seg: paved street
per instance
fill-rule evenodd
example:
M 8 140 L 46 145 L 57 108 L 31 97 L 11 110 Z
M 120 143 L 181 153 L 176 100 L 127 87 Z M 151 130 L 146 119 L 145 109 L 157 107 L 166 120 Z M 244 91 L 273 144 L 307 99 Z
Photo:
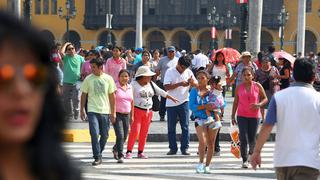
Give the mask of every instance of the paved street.
M 270 142 L 266 144 L 262 152 L 263 163 L 262 168 L 256 171 L 250 169 L 241 169 L 241 160 L 234 158 L 230 151 L 230 147 L 229 142 L 221 142 L 222 149 L 220 157 L 214 157 L 211 164 L 212 174 L 195 174 L 195 167 L 198 161 L 197 150 L 197 142 L 191 142 L 189 150 L 193 154 L 190 156 L 183 156 L 179 154 L 174 156 L 169 156 L 165 155 L 168 150 L 168 144 L 165 142 L 158 143 L 154 142 L 148 142 L 145 151 L 146 155 L 148 155 L 150 159 L 138 159 L 134 157 L 133 159 L 125 160 L 125 164 L 117 164 L 115 159 L 113 159 L 111 151 L 112 143 L 108 143 L 104 152 L 103 164 L 95 167 L 91 166 L 92 158 L 91 146 L 90 143 L 65 143 L 65 147 L 68 153 L 72 156 L 74 160 L 79 162 L 82 169 L 84 179 L 90 179 L 94 180 L 103 179 L 120 179 L 151 180 L 182 180 L 201 179 L 232 180 L 257 180 L 255 179 L 264 180 L 276 179 L 275 178 L 272 162 L 273 160 L 274 143 Z M 134 149 L 134 153 L 136 153 L 136 149 Z

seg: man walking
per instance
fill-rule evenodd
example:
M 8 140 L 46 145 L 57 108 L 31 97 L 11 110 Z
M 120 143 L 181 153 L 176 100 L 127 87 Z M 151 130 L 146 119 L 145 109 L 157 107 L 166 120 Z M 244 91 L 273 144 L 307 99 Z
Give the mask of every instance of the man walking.
M 163 89 L 164 89 L 163 83 L 164 81 L 164 77 L 166 72 L 169 68 L 173 68 L 176 67 L 178 60 L 178 59 L 175 55 L 175 51 L 176 51 L 174 46 L 169 46 L 167 49 L 167 56 L 165 56 L 160 59 L 158 64 L 155 70 L 157 74 L 157 75 L 161 75 L 161 80 L 160 78 L 161 83 L 159 87 Z M 160 119 L 160 121 L 164 121 L 164 119 L 166 111 L 166 98 L 161 97 L 160 108 L 159 113 Z
M 100 59 L 92 59 L 90 62 L 92 72 L 93 73 L 86 77 L 82 84 L 81 89 L 82 93 L 81 98 L 81 119 L 85 121 L 86 114 L 84 108 L 87 95 L 88 97 L 88 117 L 92 148 L 94 160 L 92 165 L 98 165 L 102 163 L 102 151 L 103 151 L 108 137 L 109 125 L 109 117 L 110 115 L 111 122 L 115 123 L 116 112 L 115 111 L 115 95 L 116 87 L 113 78 L 109 75 L 103 73 L 103 61 Z M 100 134 L 100 140 L 98 139 Z
M 296 82 L 291 86 L 274 94 L 270 102 L 266 119 L 261 129 L 251 160 L 251 164 L 254 170 L 257 165 L 261 167 L 261 150 L 269 135 L 274 125 L 277 124 L 276 140 L 275 144 L 274 163 L 278 180 L 316 180 L 319 178 L 320 160 L 319 152 L 320 136 L 320 93 L 316 92 L 312 85 L 315 79 L 316 69 L 314 65 L 309 61 L 305 59 L 299 59 L 295 61 L 293 72 L 293 75 Z
M 182 130 L 181 143 L 180 151 L 184 155 L 190 155 L 189 151 L 188 153 L 190 135 L 189 134 L 189 108 L 188 104 L 189 98 L 189 92 L 190 86 L 195 86 L 197 81 L 195 77 L 189 67 L 191 64 L 191 60 L 189 56 L 184 56 L 179 58 L 178 63 L 176 67 L 170 68 L 167 71 L 164 78 L 164 85 L 165 89 L 169 95 L 178 99 L 178 104 L 169 99 L 167 99 L 166 103 L 168 122 L 167 121 L 168 127 L 168 132 L 169 146 L 170 150 L 166 155 L 175 155 L 178 151 L 176 140 L 176 130 L 177 118 L 179 118 L 179 122 Z

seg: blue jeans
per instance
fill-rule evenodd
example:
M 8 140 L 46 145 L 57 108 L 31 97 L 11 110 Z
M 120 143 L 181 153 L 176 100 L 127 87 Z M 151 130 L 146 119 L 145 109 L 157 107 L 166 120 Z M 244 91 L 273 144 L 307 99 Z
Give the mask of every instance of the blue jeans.
M 119 113 L 117 111 L 116 116 L 116 123 L 112 126 L 114 126 L 114 130 L 116 135 L 116 144 L 113 148 L 117 153 L 118 151 L 118 158 L 124 157 L 123 156 L 123 146 L 125 141 L 126 141 L 128 134 L 130 122 L 129 123 L 130 116 L 129 114 L 125 114 Z
M 102 114 L 90 112 L 88 112 L 89 130 L 90 130 L 91 142 L 92 146 L 93 156 L 95 159 L 98 159 L 102 157 L 102 151 L 103 151 L 108 138 L 109 124 L 109 115 L 107 114 Z M 99 136 L 100 134 L 100 138 L 99 140 Z
M 189 132 L 189 116 L 188 101 L 187 101 L 182 104 L 177 106 L 171 107 L 167 107 L 167 115 L 168 135 L 169 145 L 170 151 L 177 152 L 178 148 L 177 149 L 176 136 L 176 131 L 177 117 L 179 117 L 179 121 L 182 131 L 181 141 L 181 145 L 180 149 L 182 153 L 188 150 L 189 146 L 190 135 Z

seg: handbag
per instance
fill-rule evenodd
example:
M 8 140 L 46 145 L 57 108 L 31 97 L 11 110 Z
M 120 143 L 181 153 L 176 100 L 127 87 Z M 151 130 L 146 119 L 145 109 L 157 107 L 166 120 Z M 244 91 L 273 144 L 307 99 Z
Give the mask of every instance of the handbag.
M 234 125 L 233 126 L 231 122 L 230 125 L 230 126 L 229 130 L 231 138 L 231 144 L 230 151 L 234 156 L 235 157 L 239 159 L 240 157 L 240 147 L 239 136 L 239 132 L 238 128 Z
M 152 81 L 150 82 L 151 84 L 151 86 L 154 92 L 154 95 L 152 97 L 152 103 L 153 101 L 152 107 L 152 109 L 151 107 L 152 111 L 159 111 L 160 109 L 160 101 L 158 96 L 156 92 Z

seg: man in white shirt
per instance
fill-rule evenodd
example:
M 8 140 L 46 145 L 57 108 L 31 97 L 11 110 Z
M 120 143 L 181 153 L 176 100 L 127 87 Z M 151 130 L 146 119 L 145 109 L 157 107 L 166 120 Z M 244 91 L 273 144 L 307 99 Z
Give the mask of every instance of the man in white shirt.
M 189 134 L 189 107 L 188 109 L 189 92 L 190 86 L 195 86 L 197 82 L 195 77 L 189 67 L 191 64 L 191 60 L 189 56 L 184 56 L 179 58 L 178 63 L 175 67 L 168 69 L 165 75 L 163 84 L 168 94 L 178 99 L 178 103 L 174 103 L 171 99 L 167 99 L 166 103 L 168 124 L 168 134 L 169 146 L 170 150 L 166 155 L 175 155 L 178 151 L 176 140 L 176 130 L 177 118 L 179 118 L 179 122 L 182 130 L 181 143 L 180 151 L 184 155 L 190 155 L 189 151 L 188 153 L 190 135 Z
M 314 65 L 309 61 L 305 59 L 299 59 L 295 61 L 293 72 L 293 76 L 296 81 L 296 83 L 289 87 L 274 94 L 270 102 L 266 119 L 261 129 L 251 160 L 251 164 L 254 170 L 257 165 L 261 166 L 261 150 L 269 135 L 276 122 L 277 126 L 274 159 L 274 163 L 278 180 L 316 180 L 319 178 L 320 160 L 319 152 L 320 136 L 320 93 L 316 92 L 312 85 L 315 79 L 316 69 Z
M 209 58 L 201 52 L 201 50 L 197 49 L 199 50 L 196 50 L 194 57 L 192 60 L 192 66 L 193 72 L 196 72 L 201 69 L 200 68 L 204 70 L 206 67 L 210 62 L 209 63 Z

